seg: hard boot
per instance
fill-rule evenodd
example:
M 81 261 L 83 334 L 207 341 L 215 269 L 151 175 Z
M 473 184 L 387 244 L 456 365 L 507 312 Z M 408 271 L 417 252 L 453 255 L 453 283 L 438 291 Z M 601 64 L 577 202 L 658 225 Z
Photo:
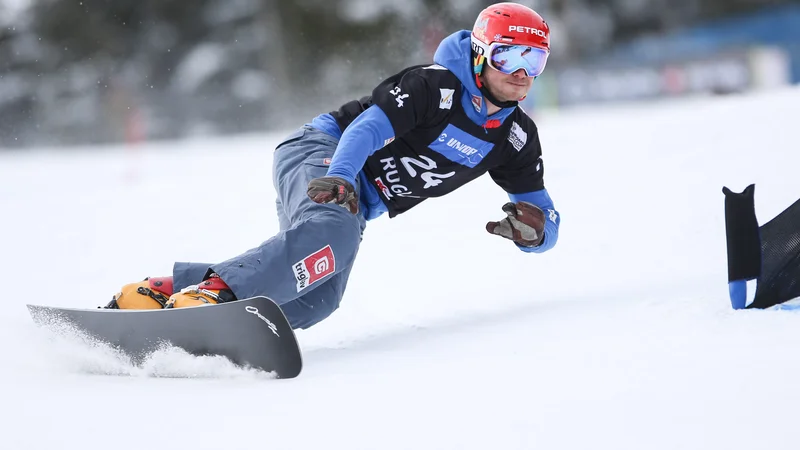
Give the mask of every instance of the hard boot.
M 149 278 L 149 277 L 140 282 L 128 284 L 122 287 L 121 291 L 112 297 L 112 301 L 107 304 L 104 308 L 111 309 L 163 309 L 170 296 L 173 294 L 173 281 L 172 277 L 165 277 Z
M 216 274 L 212 274 L 208 279 L 197 285 L 189 286 L 170 296 L 164 308 L 178 308 L 223 303 L 236 300 L 236 297 L 224 281 Z

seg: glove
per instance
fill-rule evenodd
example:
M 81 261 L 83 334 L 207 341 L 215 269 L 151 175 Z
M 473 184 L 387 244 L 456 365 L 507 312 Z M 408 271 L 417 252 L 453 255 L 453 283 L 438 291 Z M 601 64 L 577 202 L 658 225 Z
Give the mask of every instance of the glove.
M 353 185 L 344 179 L 337 177 L 326 177 L 314 178 L 309 182 L 307 193 L 309 198 L 315 202 L 320 204 L 333 203 L 348 209 L 352 214 L 357 214 L 358 210 L 358 200 Z
M 486 229 L 489 233 L 501 236 L 511 240 L 522 246 L 529 247 L 534 247 L 540 245 L 544 236 L 545 214 L 539 207 L 530 203 L 521 201 L 516 203 L 509 202 L 503 205 L 502 209 L 506 212 L 507 217 L 500 221 L 487 223 Z

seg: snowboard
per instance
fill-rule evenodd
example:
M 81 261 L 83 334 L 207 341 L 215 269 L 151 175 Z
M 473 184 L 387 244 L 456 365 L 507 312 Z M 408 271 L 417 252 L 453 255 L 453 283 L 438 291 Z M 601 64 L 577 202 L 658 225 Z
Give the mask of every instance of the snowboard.
M 302 357 L 295 334 L 279 306 L 267 297 L 260 296 L 226 303 L 173 309 L 149 310 L 88 309 L 76 309 L 31 305 L 27 305 L 34 322 L 45 327 L 63 324 L 71 325 L 91 336 L 120 350 L 138 363 L 166 343 L 183 349 L 192 355 L 222 355 L 238 365 L 272 372 L 279 378 L 293 378 L 300 374 L 302 367 Z

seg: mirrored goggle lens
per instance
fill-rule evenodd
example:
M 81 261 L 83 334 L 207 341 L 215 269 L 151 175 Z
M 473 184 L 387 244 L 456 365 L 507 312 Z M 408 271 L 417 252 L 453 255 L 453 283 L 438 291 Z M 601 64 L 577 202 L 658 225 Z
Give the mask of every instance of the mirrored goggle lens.
M 513 73 L 520 69 L 524 69 L 528 76 L 539 76 L 543 71 L 547 62 L 548 52 L 542 49 L 530 46 L 514 45 L 497 45 L 491 49 L 491 55 L 489 59 L 489 63 L 494 69 L 507 74 Z

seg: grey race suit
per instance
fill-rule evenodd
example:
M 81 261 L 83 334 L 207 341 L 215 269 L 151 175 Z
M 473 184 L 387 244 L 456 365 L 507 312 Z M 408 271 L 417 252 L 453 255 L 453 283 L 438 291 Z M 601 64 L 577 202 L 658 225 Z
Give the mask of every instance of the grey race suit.
M 259 246 L 219 264 L 175 263 L 173 271 L 175 291 L 200 282 L 210 273 L 217 273 L 239 299 L 262 295 L 267 295 L 280 305 L 293 328 L 307 328 L 326 318 L 338 308 L 366 225 L 362 207 L 356 216 L 341 206 L 315 203 L 306 194 L 309 180 L 327 175 L 328 165 L 337 147 L 337 139 L 325 133 L 306 126 L 289 136 L 275 150 L 273 168 L 273 181 L 277 194 L 277 208 L 280 230 L 276 235 Z M 355 190 L 361 192 L 358 181 Z

